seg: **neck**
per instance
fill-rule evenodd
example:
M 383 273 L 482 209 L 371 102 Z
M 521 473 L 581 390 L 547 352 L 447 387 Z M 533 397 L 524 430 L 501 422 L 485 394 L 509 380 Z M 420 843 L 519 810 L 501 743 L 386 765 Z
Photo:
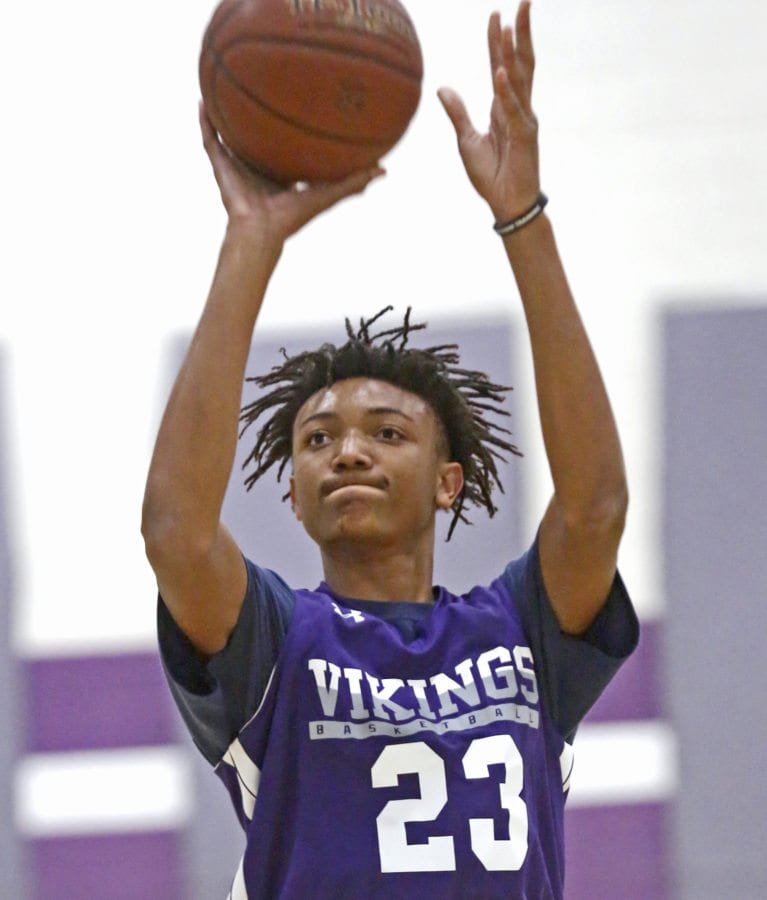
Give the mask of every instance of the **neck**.
M 335 594 L 346 597 L 365 600 L 430 602 L 433 596 L 432 587 L 433 565 L 433 541 L 427 552 L 398 549 L 389 550 L 380 546 L 371 546 L 361 543 L 326 546 L 321 549 L 325 581 Z

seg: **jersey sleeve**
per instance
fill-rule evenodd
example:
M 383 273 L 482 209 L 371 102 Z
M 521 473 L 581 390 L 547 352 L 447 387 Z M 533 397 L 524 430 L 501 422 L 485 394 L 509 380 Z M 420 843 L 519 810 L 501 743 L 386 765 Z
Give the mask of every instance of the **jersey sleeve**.
M 207 657 L 197 651 L 172 617 L 161 597 L 158 598 L 158 636 L 162 662 L 173 698 L 196 745 L 208 761 L 214 765 L 218 763 L 241 728 L 255 712 L 263 696 L 292 616 L 295 600 L 293 592 L 279 576 L 246 560 L 247 588 L 239 618 L 226 646 L 213 656 Z
M 639 626 L 637 617 L 621 576 L 617 572 L 604 606 L 586 633 L 576 638 L 561 631 L 544 586 L 536 540 L 529 551 L 507 567 L 502 578 L 520 617 L 536 663 L 544 702 L 549 713 L 560 733 L 566 740 L 571 740 L 579 723 L 598 698 L 622 664 L 635 648 L 639 637 Z

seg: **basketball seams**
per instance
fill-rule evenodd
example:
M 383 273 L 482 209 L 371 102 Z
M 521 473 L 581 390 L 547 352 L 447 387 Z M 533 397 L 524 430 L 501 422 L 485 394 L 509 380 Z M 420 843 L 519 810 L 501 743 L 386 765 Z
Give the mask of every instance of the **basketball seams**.
M 335 132 L 326 131 L 309 125 L 299 119 L 287 115 L 269 104 L 242 85 L 235 77 L 223 61 L 217 59 L 216 74 L 226 78 L 230 85 L 247 99 L 275 118 L 309 136 L 315 138 L 332 141 L 340 141 L 351 146 L 372 148 L 379 147 L 384 152 L 390 148 L 392 138 L 368 139 L 354 138 Z M 217 110 L 221 120 L 226 123 L 227 119 L 220 106 L 215 81 L 212 87 Z
M 230 38 L 228 42 L 215 46 L 212 41 L 205 44 L 211 51 L 224 52 L 232 46 L 244 41 L 271 43 L 281 43 L 287 46 L 296 46 L 322 49 L 340 53 L 352 52 L 380 62 L 383 58 L 387 64 L 402 71 L 402 63 L 397 63 L 389 57 L 382 57 L 376 54 L 375 50 L 368 47 L 352 50 L 344 45 L 343 41 L 350 36 L 350 32 L 337 29 L 333 24 L 318 24 L 314 30 L 318 33 L 326 32 L 320 36 L 326 39 L 335 35 L 339 43 L 316 41 L 310 38 L 264 33 Z M 383 46 L 405 58 L 412 57 L 412 68 L 409 72 L 410 76 L 421 80 L 423 73 L 423 65 L 420 47 L 412 44 L 407 45 L 382 35 L 377 35 L 374 43 L 380 47 Z M 363 34 L 360 38 L 369 40 L 369 36 Z
M 395 63 L 388 57 L 376 56 L 368 51 L 354 50 L 341 46 L 299 41 L 285 38 L 260 35 L 256 37 L 238 38 L 219 48 L 209 48 L 216 64 L 224 65 L 224 55 L 233 48 L 249 44 L 264 44 L 270 46 L 282 46 L 304 50 L 317 50 L 350 59 L 375 63 L 410 80 L 420 84 L 422 76 L 421 72 L 407 69 Z

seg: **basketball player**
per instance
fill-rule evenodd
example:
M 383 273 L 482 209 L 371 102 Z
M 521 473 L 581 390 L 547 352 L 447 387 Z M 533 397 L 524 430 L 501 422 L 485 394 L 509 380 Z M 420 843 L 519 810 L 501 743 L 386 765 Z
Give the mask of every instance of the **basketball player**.
M 373 319 L 347 330 L 346 342 L 293 357 L 258 381 L 266 393 L 242 413 L 247 426 L 268 414 L 253 447 L 251 482 L 273 465 L 289 470 L 292 508 L 321 553 L 325 581 L 316 589 L 295 589 L 264 560 L 245 561 L 219 516 L 235 453 L 241 391 L 252 332 L 265 291 L 286 239 L 317 214 L 366 186 L 381 170 L 362 172 L 337 185 L 280 190 L 246 173 L 222 147 L 202 110 L 202 133 L 229 219 L 210 295 L 164 413 L 145 495 L 143 532 L 160 591 L 159 624 L 162 654 L 173 694 L 197 744 L 225 782 L 246 835 L 245 855 L 231 887 L 230 898 L 355 898 L 559 898 L 563 896 L 563 816 L 575 727 L 636 643 L 639 626 L 615 565 L 628 501 L 620 443 L 601 377 L 565 278 L 539 184 L 536 120 L 531 109 L 533 58 L 528 3 L 520 5 L 513 29 L 490 17 L 489 44 L 494 96 L 489 133 L 475 131 L 457 94 L 440 90 L 468 177 L 493 214 L 521 296 L 532 346 L 541 423 L 555 490 L 529 551 L 501 572 L 476 572 L 477 587 L 460 597 L 432 584 L 435 514 L 446 509 L 460 523 L 468 503 L 493 511 L 494 454 L 516 450 L 484 413 L 501 401 L 504 388 L 461 368 L 454 348 L 409 349 L 410 317 L 393 329 Z

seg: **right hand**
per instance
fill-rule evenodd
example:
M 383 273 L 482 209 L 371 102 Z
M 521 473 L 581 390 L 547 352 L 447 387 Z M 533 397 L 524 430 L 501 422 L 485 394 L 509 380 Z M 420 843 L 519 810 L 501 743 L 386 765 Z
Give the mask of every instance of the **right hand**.
M 384 174 L 384 169 L 379 166 L 357 172 L 336 183 L 282 187 L 248 167 L 228 150 L 221 141 L 208 117 L 202 101 L 199 112 L 203 143 L 211 164 L 231 226 L 241 226 L 257 233 L 261 239 L 272 239 L 280 248 L 284 241 L 316 216 L 344 198 L 363 191 L 372 180 Z

